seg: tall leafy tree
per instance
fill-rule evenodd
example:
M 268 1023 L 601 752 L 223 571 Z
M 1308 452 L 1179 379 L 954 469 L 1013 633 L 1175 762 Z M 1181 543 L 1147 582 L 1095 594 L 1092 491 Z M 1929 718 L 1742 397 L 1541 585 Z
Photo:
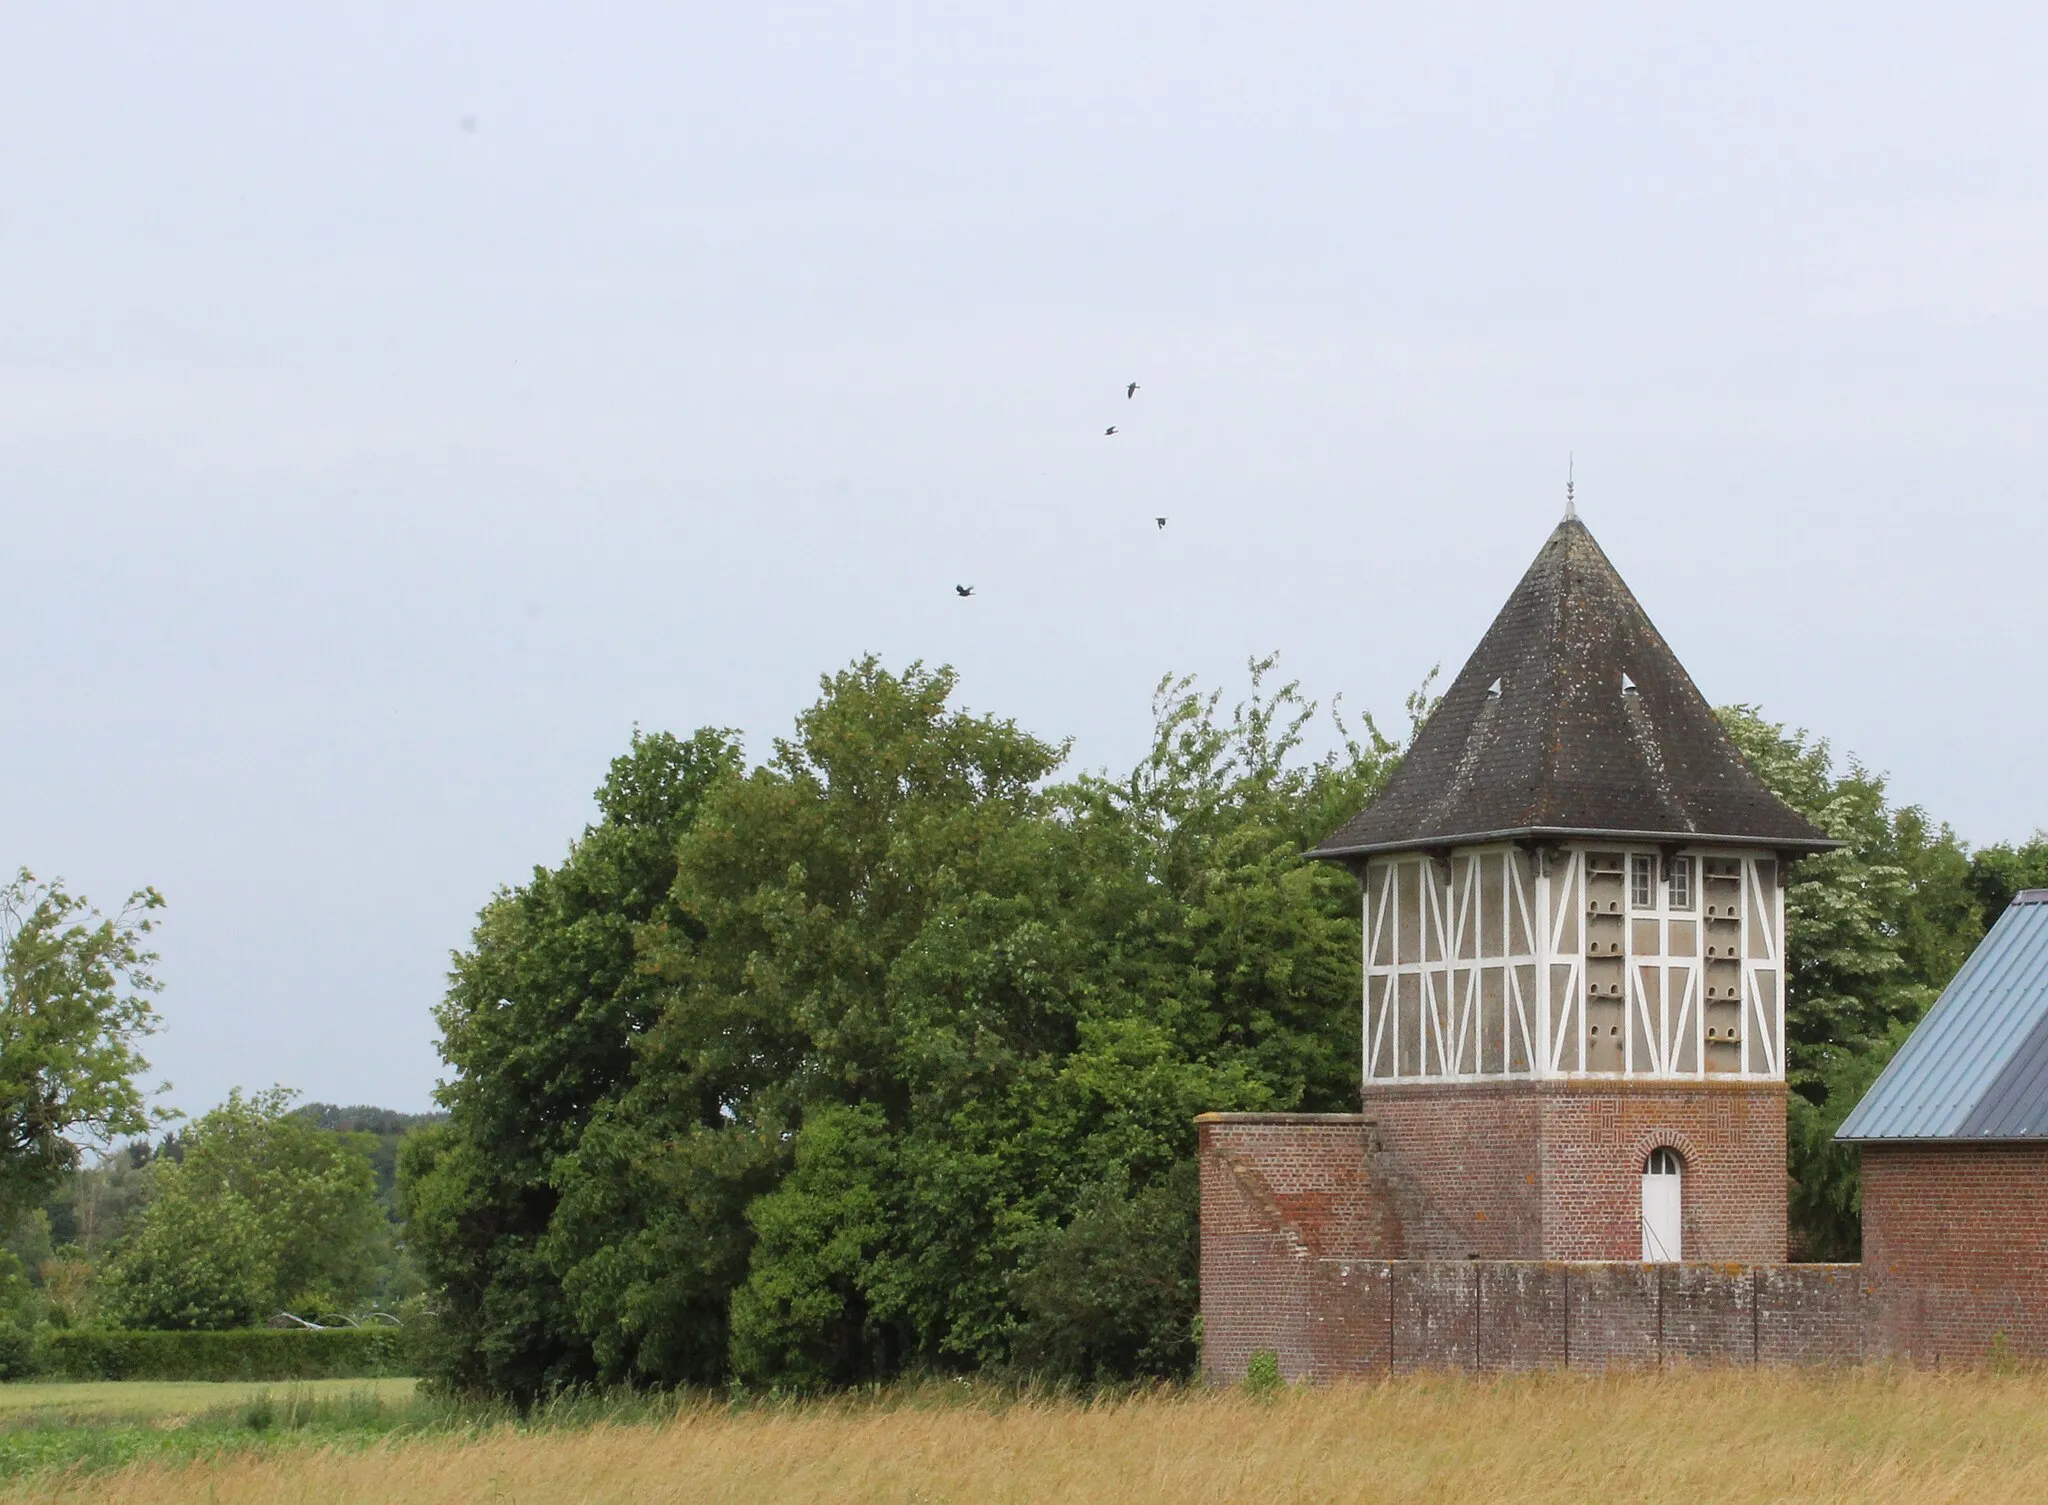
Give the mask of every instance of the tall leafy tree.
M 103 915 L 60 883 L 42 883 L 24 869 L 0 889 L 0 1227 L 7 1227 L 80 1161 L 83 1144 L 146 1131 L 152 1120 L 136 1076 L 148 1068 L 139 1044 L 158 1024 L 150 998 L 160 989 L 147 939 L 163 900 L 152 888 L 136 892 L 118 914 Z
M 1789 1155 L 1794 1182 L 1790 1207 L 1794 1245 L 1814 1257 L 1853 1258 L 1860 1248 L 1860 1194 L 1854 1153 L 1833 1143 L 1834 1132 L 1984 933 L 1988 917 L 1979 865 L 1950 829 L 1916 806 L 1893 807 L 1883 779 L 1853 760 L 1838 773 L 1828 743 L 1768 721 L 1750 706 L 1723 710 L 1723 722 L 1767 785 L 1844 846 L 1797 863 L 1787 877 Z
M 670 901 L 676 846 L 708 792 L 736 770 L 740 753 L 729 733 L 705 730 L 688 739 L 637 732 L 596 793 L 599 815 L 556 868 L 536 868 L 528 884 L 496 894 L 480 914 L 470 948 L 455 958 L 449 989 L 437 1015 L 451 1078 L 439 1095 L 450 1121 L 408 1136 L 400 1150 L 401 1199 L 413 1253 L 438 1291 L 447 1374 L 461 1383 L 520 1395 L 593 1379 L 598 1371 L 592 1340 L 566 1302 L 561 1279 L 540 1249 L 559 1205 L 558 1164 L 632 1077 L 636 1040 L 660 1018 L 668 986 L 642 963 L 637 941 L 643 929 L 658 937 L 689 925 Z
M 1300 861 L 1300 852 L 1368 794 L 1394 754 L 1373 732 L 1317 760 L 1302 752 L 1315 709 L 1256 665 L 1253 698 L 1232 714 L 1182 680 L 1162 685 L 1155 749 L 1129 779 L 1054 781 L 1065 752 L 1006 721 L 957 709 L 951 672 L 861 662 L 824 682 L 822 696 L 757 769 L 721 768 L 676 831 L 666 900 L 638 911 L 598 988 L 566 976 L 551 1011 L 523 1013 L 510 990 L 476 984 L 484 965 L 520 974 L 559 952 L 577 913 L 525 910 L 517 930 L 488 908 L 444 1010 L 450 1062 L 494 1081 L 450 1084 L 451 1123 L 410 1152 L 406 1176 L 414 1229 L 453 1295 L 449 1373 L 525 1394 L 565 1378 L 835 1383 L 926 1367 L 1073 1359 L 1074 1313 L 1139 1283 L 1165 1294 L 1123 1336 L 1088 1351 L 1090 1373 L 1170 1368 L 1184 1362 L 1190 1336 L 1193 1114 L 1209 1108 L 1344 1108 L 1355 1094 L 1358 921 L 1350 878 Z M 531 1099 L 510 1046 L 478 1047 L 511 1018 L 523 1047 L 561 1064 L 565 1108 L 547 1119 L 554 1153 L 527 1158 L 519 1135 L 477 1133 L 483 1104 Z M 593 1028 L 587 1056 L 540 1037 L 577 1020 L 630 971 L 634 1011 Z M 1104 1229 L 1163 1226 L 1175 1235 L 1112 1252 Z
M 2021 844 L 2002 843 L 1983 848 L 1973 854 L 1969 882 L 1971 891 L 1987 917 L 1994 918 L 2002 913 L 2013 897 L 2022 890 L 2048 887 L 2048 831 L 2037 831 L 2029 842 Z
M 951 709 L 951 673 L 914 668 L 898 676 L 867 660 L 825 682 L 823 696 L 763 765 L 715 790 L 681 845 L 673 901 L 692 924 L 671 931 L 654 953 L 672 987 L 668 1007 L 641 1047 L 638 1085 L 601 1140 L 614 1165 L 625 1142 L 640 1168 L 705 1167 L 696 1196 L 665 1207 L 622 1196 L 599 1179 L 578 1179 L 567 1200 L 606 1206 L 618 1221 L 566 1220 L 552 1248 L 593 1329 L 618 1334 L 614 1358 L 653 1378 L 681 1355 L 643 1320 L 691 1310 L 731 1312 L 734 1352 L 767 1356 L 748 1368 L 762 1378 L 826 1378 L 803 1353 L 830 1349 L 834 1378 L 878 1372 L 947 1337 L 937 1312 L 921 1324 L 909 1307 L 931 1293 L 880 1248 L 867 1248 L 850 1283 L 843 1258 L 850 1176 L 890 1182 L 880 1215 L 895 1220 L 902 1141 L 936 1094 L 959 1105 L 997 1102 L 1012 1062 L 1072 1025 L 1043 1007 L 1071 977 L 1063 957 L 1045 978 L 961 977 L 956 971 L 997 935 L 1030 943 L 1032 931 L 1066 928 L 1046 913 L 1047 802 L 1036 789 L 1062 754 L 1006 722 Z M 622 1269 L 610 1251 L 668 1246 L 685 1231 L 739 1263 Z M 1000 1196 L 957 1208 L 968 1225 L 943 1229 L 950 1250 L 970 1240 Z M 728 1356 L 706 1323 L 686 1362 L 722 1371 Z M 975 1157 L 963 1147 L 928 1170 L 929 1183 L 965 1195 L 953 1173 Z M 696 1220 L 721 1207 L 740 1215 L 707 1240 Z

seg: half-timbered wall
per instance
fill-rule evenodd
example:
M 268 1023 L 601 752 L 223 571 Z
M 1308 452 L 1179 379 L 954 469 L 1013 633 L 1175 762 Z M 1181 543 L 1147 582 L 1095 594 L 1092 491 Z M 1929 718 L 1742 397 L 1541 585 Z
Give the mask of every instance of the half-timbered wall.
M 1429 1080 L 1569 1076 L 1684 1078 L 1724 1075 L 1783 1078 L 1783 909 L 1777 860 L 1765 854 L 1586 845 L 1527 850 L 1510 846 L 1459 848 L 1447 855 L 1401 854 L 1371 861 L 1365 878 L 1364 1069 L 1368 1080 Z
M 1366 1076 L 1380 1079 L 1530 1075 L 1539 1053 L 1534 865 L 1531 856 L 1512 847 L 1461 849 L 1449 858 L 1406 856 L 1372 863 L 1367 879 L 1367 935 Z

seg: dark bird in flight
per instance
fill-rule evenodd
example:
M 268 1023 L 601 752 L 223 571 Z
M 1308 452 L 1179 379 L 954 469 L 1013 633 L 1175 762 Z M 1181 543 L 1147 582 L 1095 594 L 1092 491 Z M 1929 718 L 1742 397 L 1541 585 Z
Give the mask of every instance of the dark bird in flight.
M 1163 516 L 1157 516 L 1155 520 L 1158 528 L 1163 530 L 1167 523 L 1167 518 Z
M 1134 398 L 1135 393 L 1139 388 L 1139 384 L 1132 380 L 1127 386 L 1127 399 Z
M 1104 432 L 1105 436 L 1114 436 L 1118 431 L 1117 426 L 1113 425 L 1106 428 Z
M 962 598 L 970 597 L 974 594 L 975 586 L 956 584 L 955 589 L 958 596 Z

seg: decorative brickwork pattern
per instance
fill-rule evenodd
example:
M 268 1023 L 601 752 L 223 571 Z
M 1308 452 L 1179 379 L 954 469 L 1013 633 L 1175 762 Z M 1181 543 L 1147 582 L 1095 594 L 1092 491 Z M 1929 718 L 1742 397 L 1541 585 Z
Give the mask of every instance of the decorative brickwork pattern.
M 1369 1107 L 1375 1122 L 1376 1166 L 1402 1221 L 1402 1253 L 1418 1258 L 1526 1259 L 1543 1257 L 1539 1138 L 1544 1107 L 1531 1083 L 1388 1086 L 1369 1089 Z
M 1689 1249 L 1783 1248 L 1783 1097 L 1773 1085 L 1562 1084 L 1403 1087 L 1377 1094 L 1374 1115 L 1206 1115 L 1198 1120 L 1202 1198 L 1201 1268 L 1205 1371 L 1220 1379 L 1238 1379 L 1254 1351 L 1273 1349 L 1289 1380 L 1327 1380 L 1435 1369 L 1486 1370 L 1859 1362 L 1868 1352 L 1932 1352 L 1924 1338 L 1880 1341 L 1873 1286 L 1859 1266 L 1788 1265 L 1772 1260 L 1643 1265 L 1634 1221 L 1643 1159 L 1660 1144 L 1675 1147 L 1687 1162 L 1685 1235 Z M 2033 1245 L 2008 1237 L 2007 1256 L 2048 1265 L 2048 1149 L 2029 1165 L 2003 1161 L 1987 1170 L 1978 1215 L 1987 1215 L 1990 1192 L 2027 1175 L 2041 1191 L 2032 1204 Z M 1626 1250 L 1620 1260 L 1578 1261 L 1467 1257 L 1482 1238 L 1494 1249 L 1541 1248 L 1547 1226 L 1561 1240 L 1589 1241 L 1589 1227 Z M 1899 1285 L 1887 1310 L 1900 1332 L 1962 1332 L 1956 1300 L 1904 1303 Z M 1997 1329 L 2021 1352 L 2021 1329 L 1984 1327 L 1981 1319 L 2010 1316 L 1978 1298 L 1969 1339 L 1979 1357 Z M 1879 1167 L 1873 1191 L 1881 1214 L 1889 1186 L 1910 1199 L 1924 1194 Z M 1451 1258 L 1410 1258 L 1418 1241 L 1454 1251 Z M 2034 1289 L 2008 1271 L 2001 1292 Z M 1901 1226 L 1939 1228 L 1916 1211 Z
M 2048 1145 L 1863 1145 L 1865 1265 L 1789 1265 L 1752 1254 L 1783 1249 L 1783 1092 L 1771 1085 L 1552 1084 L 1413 1085 L 1376 1091 L 1372 1115 L 1206 1115 L 1201 1121 L 1203 1366 L 1215 1378 L 1240 1378 L 1252 1352 L 1274 1349 L 1288 1378 L 1322 1380 L 1443 1368 L 1473 1370 L 1847 1363 L 1882 1357 L 1923 1364 L 1982 1363 L 2001 1354 L 2048 1359 Z M 1683 1155 L 1686 1252 L 1726 1262 L 1649 1265 L 1634 1261 L 1641 1163 L 1660 1144 Z M 1612 1254 L 1599 1262 L 1511 1257 L 1590 1246 Z
M 1878 1353 L 1916 1363 L 1980 1363 L 2000 1351 L 2031 1358 L 2048 1357 L 2048 1144 L 1890 1144 L 1866 1141 L 1862 1146 L 1864 1262 L 1875 1298 L 1874 1342 Z

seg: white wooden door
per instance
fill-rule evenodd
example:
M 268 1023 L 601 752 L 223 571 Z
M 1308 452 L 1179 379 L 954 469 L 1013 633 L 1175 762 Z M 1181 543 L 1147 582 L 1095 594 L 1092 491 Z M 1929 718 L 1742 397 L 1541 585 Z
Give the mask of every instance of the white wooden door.
M 1682 1164 L 1676 1152 L 1668 1148 L 1659 1148 L 1651 1153 L 1642 1176 L 1642 1207 L 1641 1211 L 1642 1261 L 1647 1262 L 1679 1262 L 1682 1258 Z

